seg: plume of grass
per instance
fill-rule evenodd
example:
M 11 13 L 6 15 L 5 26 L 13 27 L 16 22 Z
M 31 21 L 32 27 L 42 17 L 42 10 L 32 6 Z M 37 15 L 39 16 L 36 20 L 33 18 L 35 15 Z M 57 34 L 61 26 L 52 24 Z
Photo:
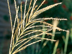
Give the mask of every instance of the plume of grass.
M 12 33 L 11 41 L 10 45 L 9 54 L 14 54 L 20 51 L 25 49 L 29 46 L 39 42 L 43 40 L 51 41 L 55 42 L 56 40 L 55 41 L 53 37 L 53 39 L 49 39 L 44 37 L 40 37 L 44 34 L 51 35 L 51 36 L 55 34 L 55 30 L 58 29 L 56 30 L 63 31 L 68 31 L 63 29 L 62 29 L 58 27 L 57 28 L 57 23 L 55 26 L 51 24 L 44 21 L 45 20 L 57 20 L 55 21 L 59 20 L 57 21 L 62 20 L 68 20 L 66 19 L 52 18 L 53 17 L 49 18 L 37 18 L 36 20 L 36 16 L 37 16 L 43 12 L 52 8 L 62 3 L 58 3 L 42 8 L 43 9 L 39 9 L 45 1 L 45 0 L 41 3 L 39 7 L 36 5 L 37 0 L 34 0 L 33 6 L 31 6 L 32 0 L 30 2 L 29 6 L 28 11 L 26 11 L 27 1 L 28 0 L 26 0 L 25 5 L 24 13 L 24 17 L 22 17 L 23 13 L 22 15 L 22 3 L 20 8 L 21 12 L 21 18 L 18 18 L 18 16 L 19 6 L 17 6 L 16 1 L 17 0 L 14 0 L 15 7 L 16 13 L 15 19 L 14 22 L 13 26 L 12 24 L 12 20 L 11 13 L 10 9 L 9 0 L 7 0 L 9 11 L 11 25 Z M 42 29 L 43 26 L 44 24 L 44 28 L 48 28 L 44 31 Z M 48 32 L 50 31 L 53 30 L 53 34 Z M 33 41 L 30 43 L 31 39 L 32 40 L 35 39 L 37 40 Z M 39 25 L 35 25 L 38 23 L 39 23 Z M 39 29 L 34 29 L 36 28 L 41 28 Z M 67 46 L 66 44 L 65 49 Z M 37 33 L 39 34 L 34 34 Z M 53 29 L 54 27 L 55 29 Z M 49 28 L 51 29 L 48 29 Z M 31 34 L 33 35 L 30 35 Z

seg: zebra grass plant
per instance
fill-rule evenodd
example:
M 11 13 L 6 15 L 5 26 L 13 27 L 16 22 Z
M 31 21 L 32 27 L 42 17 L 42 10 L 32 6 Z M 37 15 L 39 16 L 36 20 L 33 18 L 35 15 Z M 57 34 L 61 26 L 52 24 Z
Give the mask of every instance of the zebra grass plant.
M 9 0 L 7 0 L 9 12 L 11 25 L 12 34 L 11 39 L 10 45 L 9 54 L 15 54 L 21 51 L 26 49 L 27 47 L 39 42 L 44 40 L 49 41 L 53 42 L 51 43 L 56 42 L 53 53 L 54 54 L 56 53 L 56 51 L 59 41 L 55 40 L 54 39 L 56 30 L 63 31 L 67 32 L 67 35 L 65 45 L 64 53 L 66 53 L 67 48 L 68 40 L 69 31 L 67 30 L 62 29 L 58 27 L 57 27 L 59 20 L 66 20 L 68 19 L 56 18 L 51 18 L 53 17 L 49 18 L 37 18 L 37 16 L 45 11 L 50 9 L 60 4 L 62 3 L 58 3 L 42 8 L 43 9 L 39 9 L 43 4 L 45 1 L 45 0 L 38 6 L 39 5 L 36 5 L 37 0 L 34 0 L 33 2 L 33 6 L 31 6 L 32 4 L 32 0 L 30 2 L 28 10 L 27 11 L 26 5 L 27 7 L 27 0 L 26 0 L 24 8 L 24 12 L 23 14 L 22 7 L 22 3 L 20 6 L 21 15 L 20 19 L 18 15 L 19 7 L 18 5 L 17 7 L 16 0 L 14 0 L 15 8 L 16 12 L 15 21 L 14 19 L 14 24 L 12 24 L 13 22 L 11 15 L 10 4 L 9 5 Z M 53 20 L 53 24 L 48 23 L 43 20 Z M 50 35 L 52 38 L 52 39 L 47 38 L 43 37 L 46 36 L 44 34 Z M 51 33 L 48 31 L 53 31 Z M 25 16 L 22 16 L 23 15 Z

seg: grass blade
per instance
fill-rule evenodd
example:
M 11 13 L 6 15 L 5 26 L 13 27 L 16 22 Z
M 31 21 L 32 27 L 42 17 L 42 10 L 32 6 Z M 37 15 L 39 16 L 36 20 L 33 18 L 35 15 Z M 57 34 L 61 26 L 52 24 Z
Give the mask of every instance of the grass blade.
M 69 36 L 69 31 L 67 31 L 66 36 L 65 45 L 64 50 L 64 54 L 66 54 L 68 42 Z
M 52 54 L 56 54 L 56 52 L 58 45 L 59 41 L 58 40 L 55 44 L 54 49 Z

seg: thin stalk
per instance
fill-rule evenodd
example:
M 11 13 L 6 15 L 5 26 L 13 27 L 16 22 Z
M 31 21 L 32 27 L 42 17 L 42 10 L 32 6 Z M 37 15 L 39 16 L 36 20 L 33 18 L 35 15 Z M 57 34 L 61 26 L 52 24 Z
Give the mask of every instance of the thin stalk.
M 55 20 L 53 22 L 53 30 L 52 34 L 53 32 L 52 40 L 54 40 L 56 30 L 57 24 L 58 26 L 58 22 L 59 21 Z M 53 41 L 52 42 L 53 44 Z
M 69 37 L 69 31 L 67 31 L 66 36 L 66 38 L 64 50 L 64 54 L 66 54 L 67 50 L 68 41 Z
M 58 45 L 59 41 L 58 40 L 55 44 L 54 49 L 52 54 L 56 54 L 56 52 Z
M 10 20 L 11 26 L 11 31 L 12 29 L 12 19 L 10 7 L 9 0 L 7 0 L 8 7 L 9 11 Z
M 21 22 L 23 20 L 22 17 L 22 1 L 20 6 L 21 16 Z M 22 24 L 21 23 L 21 32 L 23 28 Z
M 26 0 L 25 4 L 24 13 L 23 24 L 23 29 L 25 26 L 25 22 L 26 12 L 27 0 Z
M 12 31 L 12 19 L 10 7 L 9 0 L 7 0 L 7 1 L 9 12 L 10 17 L 11 29 Z M 11 48 L 12 46 L 11 45 L 13 44 L 10 44 L 9 53 L 10 54 L 11 54 L 10 51 L 11 53 Z M 12 43 L 12 40 L 13 36 L 11 36 L 11 43 Z
M 31 0 L 29 5 L 28 12 L 26 20 L 26 24 L 27 24 L 29 19 L 28 20 L 29 15 L 29 11 L 31 10 L 29 10 L 31 6 L 32 0 Z

